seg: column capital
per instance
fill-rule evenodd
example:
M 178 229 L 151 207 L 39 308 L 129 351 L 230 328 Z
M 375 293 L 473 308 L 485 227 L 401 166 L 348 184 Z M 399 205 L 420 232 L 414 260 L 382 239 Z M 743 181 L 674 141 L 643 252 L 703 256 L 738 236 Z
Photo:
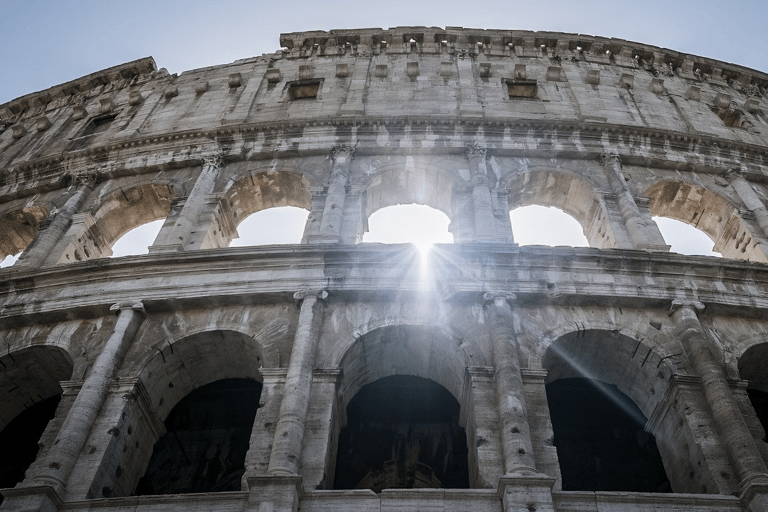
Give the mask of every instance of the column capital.
M 499 291 L 494 292 L 484 292 L 482 299 L 483 305 L 487 307 L 492 303 L 498 306 L 502 306 L 505 304 L 509 305 L 510 307 L 516 303 L 517 298 L 516 294 L 509 292 Z
M 126 301 L 120 302 L 114 304 L 110 307 L 110 311 L 114 311 L 117 315 L 124 310 L 133 310 L 138 312 L 145 316 L 146 316 L 146 311 L 145 311 L 143 302 L 139 301 Z
M 220 168 L 224 165 L 224 155 L 221 150 L 217 150 L 200 156 L 204 166 L 210 166 Z
M 72 184 L 78 186 L 83 186 L 93 188 L 98 182 L 100 177 L 98 170 L 92 168 L 90 169 L 78 169 L 69 173 L 68 176 Z
M 355 150 L 355 146 L 340 145 L 336 145 L 331 147 L 329 153 L 331 158 L 334 162 L 345 163 L 351 160 L 354 155 Z
M 679 308 L 684 307 L 688 307 L 693 309 L 697 313 L 701 312 L 705 309 L 705 305 L 700 301 L 693 299 L 677 299 L 673 300 L 669 311 L 667 316 L 672 316 Z
M 483 146 L 476 144 L 467 144 L 465 147 L 464 155 L 466 159 L 470 160 L 474 158 L 485 158 L 487 154 L 487 148 Z
M 318 290 L 299 290 L 294 293 L 293 298 L 297 303 L 302 301 L 306 298 L 311 297 L 315 297 L 320 300 L 325 300 L 328 296 L 328 292 L 325 290 L 316 291 Z
M 621 166 L 622 163 L 620 153 L 611 151 L 607 151 L 600 155 L 600 159 L 601 163 L 604 167 L 608 167 L 613 165 L 617 165 Z

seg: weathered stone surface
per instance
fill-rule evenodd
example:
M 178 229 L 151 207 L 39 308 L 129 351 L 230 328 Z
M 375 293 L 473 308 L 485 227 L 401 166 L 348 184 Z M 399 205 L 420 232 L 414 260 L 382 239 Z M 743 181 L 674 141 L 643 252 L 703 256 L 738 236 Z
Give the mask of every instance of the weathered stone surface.
M 0 270 L 0 431 L 33 404 L 61 395 L 54 418 L 46 424 L 23 481 L 8 482 L 1 511 L 194 510 L 254 511 L 399 510 L 598 512 L 602 510 L 759 511 L 768 500 L 766 421 L 755 395 L 768 390 L 768 134 L 763 108 L 768 74 L 624 40 L 558 33 L 425 27 L 284 33 L 276 53 L 171 76 L 146 57 L 0 105 L 0 256 L 23 253 L 17 265 Z M 459 489 L 335 489 L 339 441 L 350 402 L 363 387 L 391 376 L 428 378 L 452 395 L 459 407 L 457 423 L 466 436 L 468 484 Z M 624 489 L 565 491 L 545 384 L 574 377 L 607 383 L 636 405 L 638 444 L 654 436 L 673 493 L 628 492 Z M 192 436 L 205 459 L 193 479 L 241 491 L 134 496 L 159 438 L 174 439 L 163 422 L 192 390 L 226 379 L 249 379 L 262 385 L 244 464 L 223 477 L 214 466 L 227 458 L 224 433 L 204 451 L 205 431 Z M 428 205 L 448 215 L 456 244 L 434 247 L 426 269 L 413 246 L 359 245 L 371 213 L 404 202 Z M 532 204 L 559 207 L 580 222 L 591 248 L 517 247 L 509 210 Z M 242 221 L 253 213 L 277 206 L 297 206 L 310 211 L 301 245 L 228 249 Z M 411 462 L 450 452 L 405 423 L 391 428 L 393 458 L 358 481 L 364 484 L 397 467 L 397 480 L 407 482 L 414 464 L 398 464 L 404 446 Z M 672 254 L 653 220 L 655 214 L 690 223 L 709 235 L 723 259 Z M 109 260 L 114 242 L 135 226 L 160 219 L 165 222 L 148 255 Z M 437 485 L 426 468 L 406 486 Z M 364 431 L 343 434 L 367 447 Z M 424 423 L 440 431 L 440 418 Z M 213 423 L 226 431 L 226 416 Z

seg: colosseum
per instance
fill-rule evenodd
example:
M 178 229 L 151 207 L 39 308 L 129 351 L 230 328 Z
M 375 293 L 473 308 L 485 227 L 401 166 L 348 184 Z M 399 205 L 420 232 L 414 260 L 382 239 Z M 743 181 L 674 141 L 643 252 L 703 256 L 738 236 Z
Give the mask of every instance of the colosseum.
M 768 124 L 768 73 L 626 40 L 547 32 L 401 27 L 282 34 L 277 52 L 175 75 L 144 57 L 0 105 L 0 258 L 21 253 L 16 263 L 0 270 L 0 511 L 145 512 L 212 510 L 227 512 L 432 511 L 461 512 L 768 511 Z M 454 244 L 437 244 L 424 259 L 412 244 L 361 244 L 371 215 L 386 207 L 410 204 L 426 205 L 449 217 Z M 589 248 L 516 245 L 509 211 L 528 205 L 556 206 L 581 223 Z M 309 211 L 301 243 L 230 248 L 244 218 L 284 205 Z M 707 234 L 722 258 L 671 253 L 653 218 L 676 218 Z M 110 258 L 114 243 L 132 229 L 158 219 L 163 223 L 147 254 Z

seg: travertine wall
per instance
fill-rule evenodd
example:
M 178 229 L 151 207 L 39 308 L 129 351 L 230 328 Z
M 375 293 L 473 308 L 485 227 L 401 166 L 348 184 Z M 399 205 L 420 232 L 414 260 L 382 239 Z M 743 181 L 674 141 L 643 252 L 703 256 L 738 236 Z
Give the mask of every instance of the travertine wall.
M 55 417 L 40 440 L 41 450 L 19 486 L 4 491 L 2 510 L 57 510 L 213 508 L 227 510 L 449 509 L 454 510 L 765 510 L 768 505 L 768 445 L 745 388 L 765 386 L 768 284 L 768 131 L 764 97 L 768 74 L 633 42 L 568 34 L 414 27 L 286 34 L 279 52 L 171 76 L 147 57 L 0 105 L 0 257 L 24 251 L 18 263 L 0 271 L 0 429 L 31 404 L 64 391 Z M 437 381 L 457 399 L 468 441 L 470 489 L 333 491 L 336 445 L 348 402 L 363 385 L 389 375 L 414 375 Z M 655 436 L 674 494 L 563 492 L 544 383 L 583 375 L 615 385 L 639 406 Z M 131 497 L 173 406 L 191 390 L 223 378 L 252 378 L 264 384 L 238 493 Z M 426 268 L 411 246 L 358 245 L 373 211 L 401 203 L 427 204 L 449 215 L 456 244 L 434 248 Z M 591 249 L 519 247 L 514 242 L 508 211 L 531 203 L 559 207 L 580 221 Z M 241 221 L 254 212 L 287 204 L 310 210 L 302 245 L 227 249 Z M 671 255 L 651 216 L 669 216 L 694 225 L 708 234 L 725 259 Z M 148 255 L 108 260 L 113 242 L 133 227 L 158 219 L 166 220 Z

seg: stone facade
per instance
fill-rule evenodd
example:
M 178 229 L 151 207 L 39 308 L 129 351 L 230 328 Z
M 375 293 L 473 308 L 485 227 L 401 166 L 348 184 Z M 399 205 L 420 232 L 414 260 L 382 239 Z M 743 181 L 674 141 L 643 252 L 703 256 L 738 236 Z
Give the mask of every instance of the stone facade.
M 0 431 L 36 403 L 60 395 L 57 410 L 40 437 L 37 455 L 16 487 L 3 489 L 2 511 L 240 510 L 278 511 L 379 510 L 522 511 L 768 511 L 768 444 L 747 390 L 768 391 L 768 117 L 764 108 L 768 75 L 730 64 L 622 40 L 557 33 L 404 27 L 284 34 L 277 53 L 171 76 L 146 57 L 0 105 L 0 257 L 24 251 L 16 265 L 0 270 Z M 466 435 L 467 488 L 440 488 L 426 471 L 423 488 L 335 489 L 337 450 L 354 397 L 366 386 L 394 376 L 427 378 L 449 392 L 459 405 L 458 424 Z M 613 386 L 635 404 L 657 446 L 672 493 L 564 489 L 547 396 L 548 382 L 584 377 Z M 232 491 L 137 496 L 137 488 L 174 407 L 194 390 L 223 379 L 248 379 L 262 386 L 247 449 Z M 428 205 L 448 215 L 456 244 L 434 248 L 426 268 L 411 245 L 359 245 L 370 213 L 402 202 Z M 515 244 L 508 211 L 530 203 L 561 208 L 580 222 L 591 248 L 521 247 Z M 310 210 L 302 245 L 227 249 L 241 221 L 254 212 L 286 204 Z M 671 254 L 651 215 L 674 217 L 707 232 L 724 259 Z M 166 219 L 148 255 L 109 260 L 112 243 L 138 224 Z

